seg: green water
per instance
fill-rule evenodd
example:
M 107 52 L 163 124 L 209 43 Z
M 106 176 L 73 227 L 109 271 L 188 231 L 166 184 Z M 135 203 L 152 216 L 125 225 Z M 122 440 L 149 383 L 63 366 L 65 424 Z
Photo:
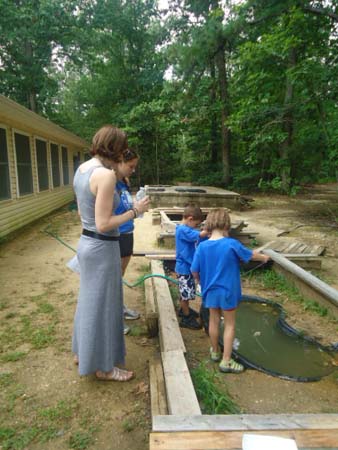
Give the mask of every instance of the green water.
M 312 379 L 321 378 L 333 372 L 336 367 L 332 364 L 334 355 L 321 349 L 314 343 L 306 340 L 296 335 L 290 335 L 285 332 L 278 323 L 280 312 L 274 305 L 247 301 L 242 301 L 236 315 L 236 336 L 239 340 L 238 354 L 261 369 L 288 377 L 295 378 L 303 377 Z

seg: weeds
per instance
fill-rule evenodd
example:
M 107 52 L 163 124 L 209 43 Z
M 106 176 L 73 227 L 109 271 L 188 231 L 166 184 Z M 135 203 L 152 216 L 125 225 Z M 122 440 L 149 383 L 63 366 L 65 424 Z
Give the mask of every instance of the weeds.
M 169 283 L 168 284 L 170 293 L 175 307 L 177 309 L 179 305 L 180 294 L 179 293 L 178 287 Z
M 235 414 L 240 412 L 238 407 L 227 392 L 221 392 L 217 387 L 215 383 L 217 375 L 214 370 L 209 370 L 204 363 L 200 363 L 197 367 L 191 370 L 191 374 L 196 393 L 200 402 L 203 414 Z
M 283 275 L 279 274 L 272 270 L 265 270 L 267 271 L 257 272 L 254 274 L 247 274 L 248 278 L 264 285 L 264 287 L 272 290 L 277 291 L 283 294 L 292 300 L 300 303 L 306 311 L 311 311 L 322 317 L 327 316 L 328 314 L 328 309 L 321 305 L 317 302 L 309 299 L 304 298 L 299 291 L 295 286 L 289 283 Z
M 82 431 L 78 431 L 74 433 L 70 436 L 69 443 L 69 447 L 70 449 L 81 450 L 87 449 L 92 442 L 93 442 L 93 434 L 95 430 L 91 428 L 87 431 L 89 432 Z
M 10 352 L 1 356 L 0 360 L 3 362 L 14 362 L 24 358 L 27 354 L 26 352 L 14 351 L 15 352 Z

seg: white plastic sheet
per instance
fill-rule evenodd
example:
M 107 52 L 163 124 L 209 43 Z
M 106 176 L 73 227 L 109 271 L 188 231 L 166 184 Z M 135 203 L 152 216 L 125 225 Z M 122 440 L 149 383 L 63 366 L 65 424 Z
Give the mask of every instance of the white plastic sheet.
M 242 449 L 245 450 L 298 450 L 296 443 L 293 439 L 282 438 L 280 437 L 259 435 L 249 434 L 244 434 L 242 441 Z

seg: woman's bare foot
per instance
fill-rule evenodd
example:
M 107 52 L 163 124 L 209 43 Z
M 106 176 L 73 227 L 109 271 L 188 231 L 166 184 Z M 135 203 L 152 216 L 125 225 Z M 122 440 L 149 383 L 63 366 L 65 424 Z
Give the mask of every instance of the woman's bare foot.
M 96 374 L 97 379 L 101 380 L 102 381 L 119 381 L 123 382 L 131 380 L 134 376 L 133 372 L 118 368 L 119 367 L 114 367 L 112 371 L 108 372 L 97 371 Z
M 74 355 L 74 359 L 73 360 L 75 365 L 78 365 L 79 364 L 79 360 L 77 355 Z

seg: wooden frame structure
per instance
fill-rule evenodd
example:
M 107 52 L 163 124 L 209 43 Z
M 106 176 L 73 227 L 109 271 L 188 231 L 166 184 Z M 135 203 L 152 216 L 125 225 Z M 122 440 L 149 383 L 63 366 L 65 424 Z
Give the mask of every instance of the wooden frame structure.
M 2 181 L 0 188 L 0 239 L 16 230 L 72 201 L 74 197 L 72 185 L 74 170 L 78 164 L 84 161 L 88 146 L 86 141 L 20 105 L 0 94 L 0 174 Z M 53 155 L 50 147 L 53 147 Z M 43 157 L 42 161 L 38 158 Z
M 338 414 L 304 414 L 256 415 L 252 414 L 230 415 L 202 415 L 184 356 L 185 346 L 179 328 L 167 281 L 161 278 L 153 278 L 153 300 L 149 299 L 149 289 L 146 290 L 146 303 L 153 302 L 151 308 L 153 321 L 157 317 L 158 323 L 161 353 L 161 357 L 150 366 L 150 384 L 152 415 L 152 429 L 149 440 L 149 450 L 238 450 L 242 448 L 242 439 L 244 434 L 259 434 L 291 438 L 295 440 L 299 449 L 317 449 L 338 450 Z M 164 274 L 160 261 L 151 260 L 151 269 L 153 274 Z

